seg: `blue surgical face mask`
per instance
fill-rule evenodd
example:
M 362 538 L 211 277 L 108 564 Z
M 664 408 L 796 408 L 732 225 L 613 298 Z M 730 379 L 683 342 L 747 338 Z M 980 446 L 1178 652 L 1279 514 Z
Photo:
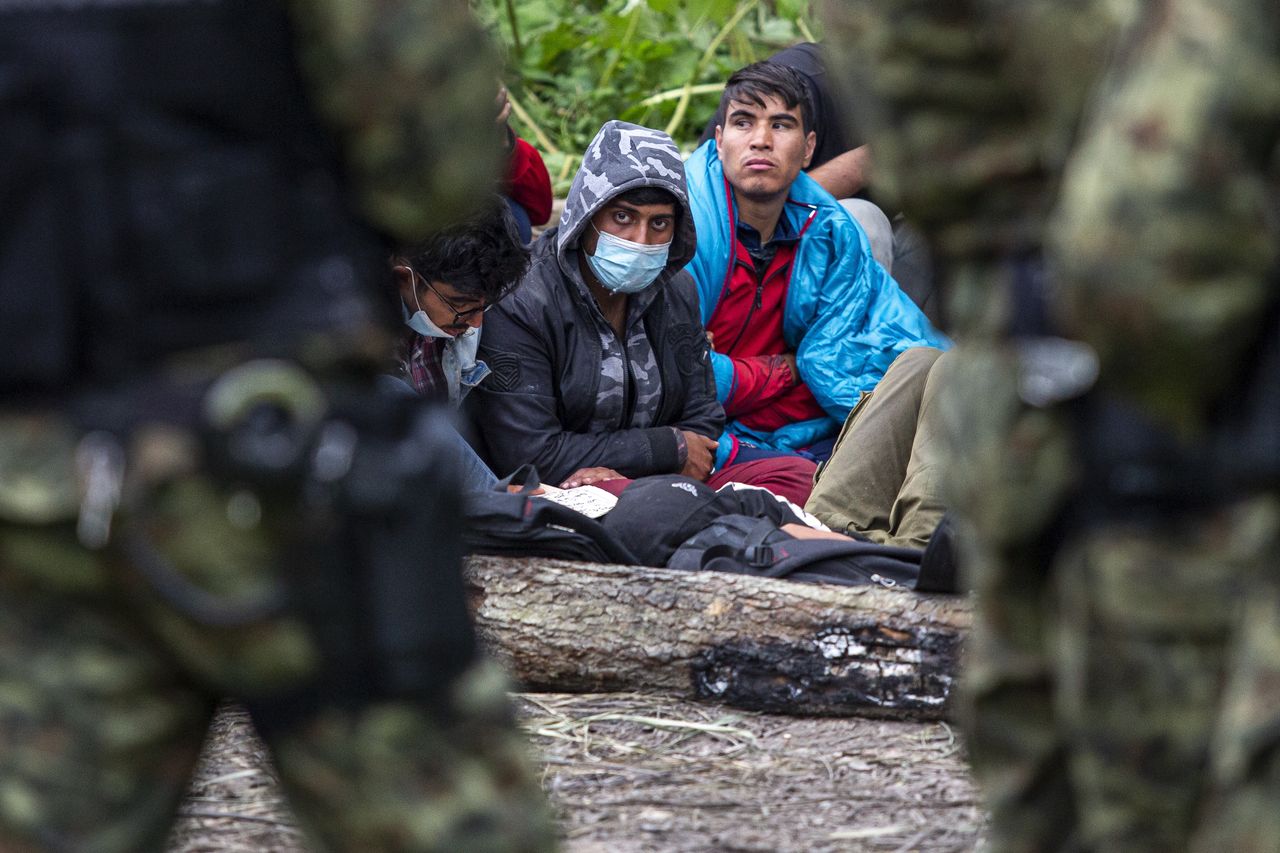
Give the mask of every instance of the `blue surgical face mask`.
M 596 229 L 599 236 L 594 255 L 587 254 L 587 262 L 601 285 L 614 293 L 635 293 L 643 290 L 652 284 L 668 262 L 670 242 L 653 245 L 635 243 Z
M 413 331 L 425 337 L 452 339 L 454 336 L 437 326 L 422 309 L 419 308 L 409 316 L 407 309 L 405 323 Z
M 468 369 L 476 364 L 476 357 L 480 337 L 476 327 L 468 327 L 465 331 L 455 335 L 446 331 L 433 322 L 417 301 L 416 287 L 414 293 L 416 311 L 410 313 L 407 306 L 402 306 L 406 326 L 420 335 L 430 338 L 442 338 L 450 341 L 447 347 L 456 353 L 463 370 Z
M 411 313 L 406 306 L 402 305 L 405 324 L 413 331 L 425 337 L 450 339 L 463 338 L 475 335 L 476 331 L 475 327 L 469 327 L 463 332 L 456 335 L 446 331 L 433 322 L 422 308 L 418 301 L 416 285 L 413 290 L 416 311 Z M 416 274 L 410 270 L 411 276 Z

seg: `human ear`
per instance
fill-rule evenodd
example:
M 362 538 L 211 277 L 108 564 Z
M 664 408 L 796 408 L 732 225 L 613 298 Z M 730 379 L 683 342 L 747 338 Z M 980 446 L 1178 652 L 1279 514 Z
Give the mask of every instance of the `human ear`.
M 599 228 L 595 222 L 595 214 L 588 221 L 587 226 L 581 230 L 578 242 L 578 247 L 581 252 L 588 255 L 594 255 L 599 238 Z
M 411 310 L 416 310 L 418 303 L 416 291 L 416 278 L 411 269 L 406 265 L 401 264 L 394 267 L 393 272 L 402 303 Z
M 803 167 L 807 168 L 811 161 L 816 148 L 816 132 L 811 130 L 807 135 Z

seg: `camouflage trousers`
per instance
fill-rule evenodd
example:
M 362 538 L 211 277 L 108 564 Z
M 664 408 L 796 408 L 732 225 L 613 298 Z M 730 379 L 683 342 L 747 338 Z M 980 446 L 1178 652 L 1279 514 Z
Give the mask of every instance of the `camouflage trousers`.
M 1155 524 L 1114 522 L 1056 536 L 1053 521 L 1075 477 L 1071 431 L 1064 413 L 1021 405 L 1007 353 L 967 353 L 956 367 L 956 396 L 946 408 L 952 441 L 951 491 L 969 526 L 964 563 L 977 600 L 962 689 L 964 722 L 972 764 L 991 811 L 990 842 L 993 850 L 1280 850 L 1280 610 L 1280 500 L 1267 495 Z
M 304 622 L 285 614 L 235 628 L 209 627 L 168 606 L 131 572 L 117 550 L 87 551 L 78 541 L 73 518 L 59 517 L 48 497 L 75 481 L 66 452 L 75 437 L 54 420 L 10 418 L 0 423 L 0 467 L 7 465 L 0 516 L 0 849 L 131 851 L 161 849 L 218 701 L 227 696 L 263 696 L 305 681 L 323 663 Z M 505 677 L 491 664 L 480 661 L 442 688 L 443 699 L 432 705 L 404 700 L 315 701 L 285 726 L 264 731 L 286 791 L 302 825 L 321 849 L 477 851 L 550 849 L 554 828 L 509 708 Z M 145 524 L 155 547 L 194 589 L 249 599 L 276 584 L 285 526 L 268 501 L 255 507 L 243 491 L 224 488 L 196 470 L 169 477 L 147 505 Z M 15 508 L 25 504 L 32 517 L 20 523 Z

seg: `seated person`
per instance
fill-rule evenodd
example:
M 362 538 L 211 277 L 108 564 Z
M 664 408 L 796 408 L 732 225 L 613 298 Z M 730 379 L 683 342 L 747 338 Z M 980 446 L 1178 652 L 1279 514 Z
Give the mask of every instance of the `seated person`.
M 483 381 L 490 370 L 477 356 L 485 312 L 513 289 L 528 268 L 529 258 L 507 204 L 495 196 L 474 217 L 441 231 L 393 258 L 392 267 L 406 328 L 396 359 L 395 378 L 383 386 L 404 393 L 413 392 L 446 400 L 455 409 L 470 390 Z M 465 462 L 464 485 L 469 488 L 489 488 L 497 479 L 459 435 L 459 452 Z
M 805 509 L 834 531 L 855 535 L 879 544 L 925 549 L 947 510 L 941 495 L 938 392 L 945 384 L 945 368 L 949 356 L 934 348 L 912 348 L 899 355 L 873 391 L 862 396 L 837 439 L 830 457 L 818 470 L 813 489 Z
M 749 66 L 731 76 L 722 98 L 726 123 L 686 163 L 690 200 L 698 235 L 697 251 L 688 268 L 698 287 L 702 320 L 712 338 L 717 395 L 730 422 L 717 452 L 717 463 L 732 461 L 742 445 L 792 451 L 810 447 L 815 458 L 822 458 L 862 392 L 871 391 L 898 354 L 914 346 L 948 347 L 949 343 L 872 257 L 866 236 L 836 200 L 800 169 L 810 161 L 816 141 L 805 83 L 795 70 L 766 61 Z
M 497 98 L 498 113 L 497 122 L 507 156 L 502 192 L 513 214 L 521 241 L 526 245 L 531 242 L 533 226 L 543 226 L 550 218 L 553 206 L 553 197 L 550 179 L 544 162 L 538 150 L 516 135 L 507 122 L 512 106 L 505 86 L 500 86 Z
M 608 479 L 678 472 L 713 485 L 735 479 L 774 489 L 800 504 L 807 498 L 813 467 L 802 459 L 765 460 L 754 468 L 737 467 L 713 472 L 714 453 L 723 428 L 724 412 L 716 399 L 708 345 L 699 319 L 697 296 L 684 266 L 693 255 L 696 241 L 679 152 L 666 134 L 619 121 L 605 123 L 591 144 L 568 195 L 560 225 L 544 233 L 534 245 L 532 266 L 518 290 L 491 313 L 481 354 L 494 373 L 473 395 L 474 414 L 495 470 L 512 470 L 531 461 L 546 481 L 571 486 Z
M 799 73 L 806 83 L 815 137 L 815 147 L 811 160 L 804 168 L 805 172 L 838 199 L 852 198 L 865 192 L 870 176 L 870 151 L 867 145 L 854 143 L 845 120 L 845 113 L 827 81 L 827 73 L 820 46 L 814 43 L 802 43 L 788 47 L 769 57 L 769 62 L 787 66 Z M 702 133 L 699 144 L 715 139 L 716 128 L 724 125 L 724 106 L 722 102 Z
M 892 222 L 882 209 L 866 197 L 872 167 L 870 146 L 860 142 L 849 118 L 849 111 L 829 80 L 821 47 L 813 43 L 802 43 L 788 47 L 768 58 L 770 62 L 785 65 L 799 72 L 807 85 L 816 137 L 814 154 L 804 171 L 839 201 L 866 232 L 874 257 L 936 325 L 942 313 L 933 279 L 928 247 L 923 238 L 899 213 Z M 716 126 L 723 125 L 723 112 L 719 111 L 707 125 L 700 142 L 714 138 Z

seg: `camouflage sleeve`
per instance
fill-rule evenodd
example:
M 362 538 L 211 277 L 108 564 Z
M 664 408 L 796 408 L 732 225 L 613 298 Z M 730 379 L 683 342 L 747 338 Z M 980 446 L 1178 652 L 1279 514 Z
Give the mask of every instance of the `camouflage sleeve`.
M 1104 65 L 1099 61 L 1130 14 L 1136 0 L 977 0 L 938 3 L 927 0 L 826 0 L 824 8 L 833 65 L 852 119 L 866 131 L 875 160 L 872 185 L 878 196 L 898 207 L 926 233 L 945 270 L 950 269 L 955 331 L 991 333 L 990 328 L 971 329 L 967 312 L 982 313 L 993 295 L 969 279 L 986 279 L 979 269 L 995 260 L 1039 249 L 1056 189 L 1056 177 L 1065 158 L 1089 84 Z
M 1268 26 L 1257 0 L 1180 0 L 1142 22 L 1115 61 L 1069 167 L 1050 237 L 1063 275 L 1061 293 L 1070 332 L 1097 348 L 1109 386 L 1176 429 L 1193 432 L 1216 400 L 1240 377 L 1270 305 L 1279 298 L 1274 271 L 1279 243 L 1276 188 L 1280 161 L 1280 76 L 1273 20 Z
M 337 135 L 361 210 L 370 222 L 401 244 L 409 244 L 468 211 L 484 193 L 495 190 L 503 155 L 493 107 L 498 82 L 492 47 L 463 0 L 289 0 L 297 34 L 299 63 L 318 111 Z

